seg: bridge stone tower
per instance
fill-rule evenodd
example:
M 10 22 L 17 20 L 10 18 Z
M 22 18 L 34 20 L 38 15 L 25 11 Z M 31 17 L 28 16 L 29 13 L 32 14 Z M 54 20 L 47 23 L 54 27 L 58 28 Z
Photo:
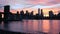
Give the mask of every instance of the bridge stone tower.
M 10 10 L 10 6 L 9 5 L 5 5 L 7 6 L 4 6 L 4 21 L 7 21 L 9 17 Z

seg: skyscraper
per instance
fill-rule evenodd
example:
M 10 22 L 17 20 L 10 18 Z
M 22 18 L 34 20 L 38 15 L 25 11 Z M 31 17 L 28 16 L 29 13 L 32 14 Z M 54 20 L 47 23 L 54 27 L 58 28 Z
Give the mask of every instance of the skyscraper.
M 38 13 L 40 16 L 41 11 L 40 13 L 40 8 L 38 8 Z
M 41 9 L 41 15 L 43 18 L 43 9 Z
M 52 18 L 54 16 L 53 11 L 49 11 L 49 17 Z
M 4 20 L 8 20 L 10 11 L 10 7 L 11 6 L 7 5 L 5 6 L 4 7 Z
M 42 16 L 43 18 L 43 9 L 38 8 L 38 14 Z

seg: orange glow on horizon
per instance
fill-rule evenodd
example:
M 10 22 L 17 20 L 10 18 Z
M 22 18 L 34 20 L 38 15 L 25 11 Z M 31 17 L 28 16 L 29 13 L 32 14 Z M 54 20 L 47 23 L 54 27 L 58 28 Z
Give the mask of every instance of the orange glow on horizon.
M 60 13 L 60 9 L 58 8 L 43 8 L 43 12 L 44 16 L 49 16 L 49 12 L 48 11 L 52 10 L 54 14 L 58 14 L 59 11 Z M 29 11 L 29 12 L 34 11 L 34 15 L 38 13 L 38 9 L 34 8 L 28 8 L 24 9 L 23 10 L 25 14 L 27 9 Z M 21 10 L 19 9 L 15 9 L 17 10 L 10 10 L 10 12 L 14 13 L 18 13 L 16 12 L 19 11 L 19 14 Z M 0 10 L 2 13 L 3 11 L 4 10 Z

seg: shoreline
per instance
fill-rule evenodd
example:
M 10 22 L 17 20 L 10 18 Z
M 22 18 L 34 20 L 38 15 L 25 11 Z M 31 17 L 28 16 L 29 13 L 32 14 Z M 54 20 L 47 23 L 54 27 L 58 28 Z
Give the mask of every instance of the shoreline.
M 3 30 L 0 29 L 0 34 L 37 34 L 35 33 L 29 33 L 19 32 L 15 32 Z M 46 34 L 48 33 L 41 32 L 38 34 Z

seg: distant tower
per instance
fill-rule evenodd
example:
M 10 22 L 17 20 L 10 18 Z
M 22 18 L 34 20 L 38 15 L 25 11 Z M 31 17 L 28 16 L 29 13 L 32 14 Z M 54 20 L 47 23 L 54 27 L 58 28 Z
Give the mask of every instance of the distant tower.
M 43 9 L 41 9 L 41 15 L 43 18 Z
M 31 15 L 33 15 L 33 11 L 32 10 Z
M 40 16 L 41 11 L 40 13 L 40 8 L 38 8 L 38 13 Z
M 49 17 L 53 17 L 54 16 L 53 11 L 49 11 Z
M 11 6 L 7 5 L 5 6 L 4 7 L 4 20 L 8 20 L 10 11 L 10 7 Z

